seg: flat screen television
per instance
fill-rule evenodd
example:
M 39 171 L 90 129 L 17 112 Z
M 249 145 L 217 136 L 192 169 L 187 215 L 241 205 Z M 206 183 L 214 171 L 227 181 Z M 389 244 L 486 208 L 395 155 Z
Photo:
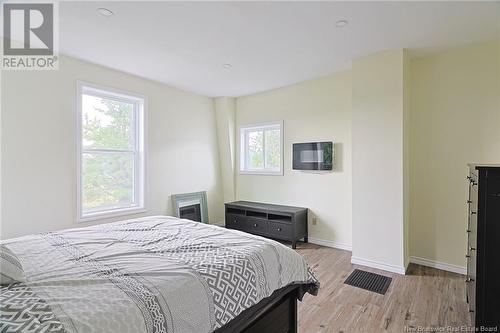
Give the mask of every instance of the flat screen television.
M 330 142 L 320 142 L 298 143 L 293 144 L 293 164 L 292 168 L 295 170 L 317 170 L 321 171 L 325 170 L 328 171 L 333 169 L 333 158 L 334 160 L 333 142 L 329 141 Z

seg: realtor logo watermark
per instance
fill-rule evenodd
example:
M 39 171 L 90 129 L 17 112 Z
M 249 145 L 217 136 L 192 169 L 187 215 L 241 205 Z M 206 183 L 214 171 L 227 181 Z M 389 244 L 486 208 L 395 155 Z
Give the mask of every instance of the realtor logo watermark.
M 2 5 L 3 31 L 3 49 L 0 69 L 4 70 L 54 70 L 58 69 L 58 10 L 56 2 L 50 3 L 17 3 L 5 3 Z

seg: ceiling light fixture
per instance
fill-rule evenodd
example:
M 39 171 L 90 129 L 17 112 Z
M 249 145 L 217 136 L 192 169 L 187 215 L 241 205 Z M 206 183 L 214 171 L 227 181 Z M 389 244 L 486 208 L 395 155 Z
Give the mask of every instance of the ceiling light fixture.
M 343 19 L 341 20 L 337 20 L 335 24 L 337 28 L 341 28 L 347 26 L 349 22 L 347 20 Z
M 232 67 L 232 65 L 228 63 L 224 64 L 221 66 L 225 69 L 231 69 Z
M 97 12 L 103 16 L 108 17 L 109 17 L 114 15 L 114 12 L 106 8 L 99 8 L 98 7 Z

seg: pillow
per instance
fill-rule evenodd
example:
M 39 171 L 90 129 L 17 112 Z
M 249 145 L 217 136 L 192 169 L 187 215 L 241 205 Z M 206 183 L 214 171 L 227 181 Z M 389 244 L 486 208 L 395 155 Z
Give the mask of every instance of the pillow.
M 16 282 L 25 282 L 26 280 L 25 275 L 20 262 L 16 255 L 4 245 L 0 245 L 0 285 L 15 283 Z

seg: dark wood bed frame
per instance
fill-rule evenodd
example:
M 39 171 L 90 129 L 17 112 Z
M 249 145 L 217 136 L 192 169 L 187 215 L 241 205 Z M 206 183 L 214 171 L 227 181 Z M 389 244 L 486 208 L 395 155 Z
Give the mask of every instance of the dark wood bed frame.
M 269 297 L 264 299 L 255 305 L 239 314 L 238 316 L 222 327 L 216 330 L 217 333 L 241 332 L 250 333 L 283 333 L 288 332 L 293 333 L 297 333 L 297 300 L 302 298 L 304 293 L 308 288 L 309 284 L 301 284 L 299 285 L 291 285 L 280 289 L 276 291 Z

